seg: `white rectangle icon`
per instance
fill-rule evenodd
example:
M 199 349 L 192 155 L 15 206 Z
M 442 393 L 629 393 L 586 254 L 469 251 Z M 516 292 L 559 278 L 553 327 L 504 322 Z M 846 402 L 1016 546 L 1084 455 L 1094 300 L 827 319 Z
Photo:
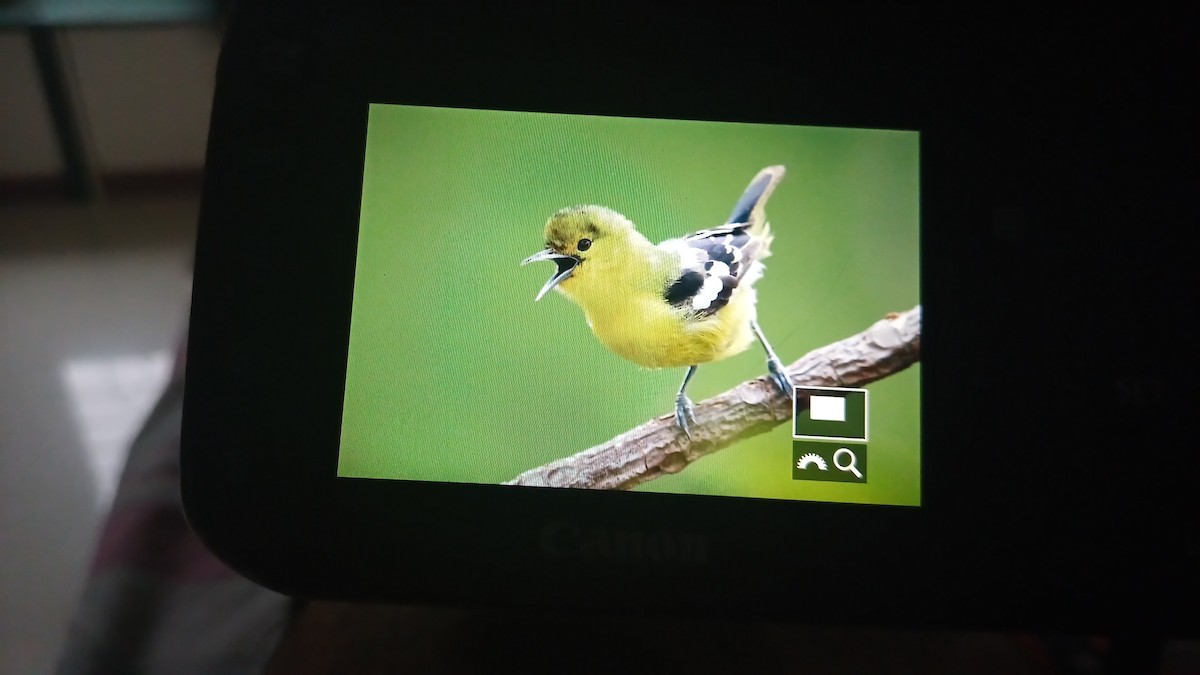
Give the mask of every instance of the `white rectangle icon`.
M 845 397 L 812 395 L 810 399 L 810 419 L 818 421 L 846 422 L 846 402 Z

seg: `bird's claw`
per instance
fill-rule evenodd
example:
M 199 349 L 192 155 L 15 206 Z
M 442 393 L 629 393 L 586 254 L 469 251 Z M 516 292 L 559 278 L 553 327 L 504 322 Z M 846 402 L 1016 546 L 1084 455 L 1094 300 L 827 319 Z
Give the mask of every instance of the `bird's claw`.
M 676 399 L 675 419 L 677 424 L 683 431 L 690 441 L 691 437 L 688 422 L 689 419 L 695 422 L 694 407 L 691 401 L 684 394 L 679 394 Z
M 768 359 L 768 368 L 771 379 L 782 392 L 790 399 L 793 395 L 793 384 L 783 365 L 776 359 Z

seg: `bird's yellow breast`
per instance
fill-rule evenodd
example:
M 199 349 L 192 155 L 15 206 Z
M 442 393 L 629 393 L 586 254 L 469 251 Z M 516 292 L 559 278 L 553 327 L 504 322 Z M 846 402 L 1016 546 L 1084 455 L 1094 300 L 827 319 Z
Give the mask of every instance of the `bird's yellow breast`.
M 682 367 L 720 360 L 744 351 L 755 338 L 750 326 L 755 317 L 755 291 L 750 283 L 735 288 L 728 304 L 710 315 L 701 317 L 668 303 L 663 295 L 669 280 L 678 274 L 678 254 L 655 247 L 639 235 L 624 242 L 624 248 L 608 250 L 608 255 L 585 258 L 572 275 L 558 286 L 558 290 L 580 306 L 594 335 L 607 349 L 630 361 L 649 368 Z
M 716 361 L 744 351 L 753 340 L 750 324 L 754 317 L 753 289 L 738 289 L 729 304 L 713 315 L 698 319 L 666 303 L 660 294 L 614 295 L 606 301 L 591 303 L 581 302 L 590 327 L 599 341 L 616 354 L 639 365 L 652 368 L 681 367 Z

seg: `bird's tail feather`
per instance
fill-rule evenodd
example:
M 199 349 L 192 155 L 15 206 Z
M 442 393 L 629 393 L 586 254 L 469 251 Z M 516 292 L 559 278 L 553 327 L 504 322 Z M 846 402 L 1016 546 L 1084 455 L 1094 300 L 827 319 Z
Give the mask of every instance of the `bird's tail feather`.
M 769 228 L 766 221 L 765 210 L 766 203 L 776 187 L 785 175 L 785 168 L 782 164 L 763 168 L 749 184 L 736 204 L 727 220 L 727 224 L 742 223 L 750 223 L 751 227 L 749 231 L 752 235 L 769 237 Z
M 754 251 L 750 252 L 753 258 L 760 260 L 770 256 L 770 245 L 773 238 L 765 213 L 766 203 L 776 187 L 785 175 L 785 168 L 782 164 L 763 168 L 749 184 L 738 201 L 730 215 L 727 224 L 742 223 L 750 223 L 748 231 L 755 241 Z

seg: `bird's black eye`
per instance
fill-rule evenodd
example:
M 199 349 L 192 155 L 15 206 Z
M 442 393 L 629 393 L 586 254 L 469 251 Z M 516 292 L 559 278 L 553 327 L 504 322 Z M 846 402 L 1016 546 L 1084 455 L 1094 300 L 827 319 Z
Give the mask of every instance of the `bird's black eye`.
M 580 252 L 586 251 L 592 246 L 592 240 L 584 238 L 578 241 L 577 248 Z

